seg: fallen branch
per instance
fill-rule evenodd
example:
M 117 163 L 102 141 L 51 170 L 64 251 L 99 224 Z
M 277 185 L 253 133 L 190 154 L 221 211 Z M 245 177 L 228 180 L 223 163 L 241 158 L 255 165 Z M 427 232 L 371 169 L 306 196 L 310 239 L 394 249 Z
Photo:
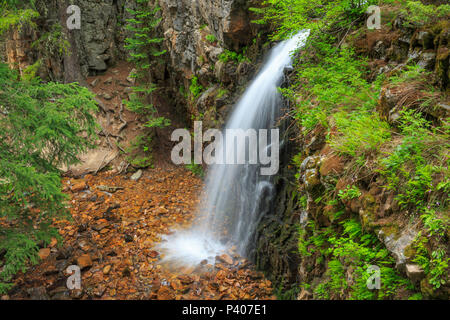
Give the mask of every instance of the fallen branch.
M 128 124 L 126 120 L 123 119 L 122 114 L 124 110 L 124 108 L 123 103 L 120 103 L 119 118 L 122 123 L 123 123 L 119 128 L 119 132 L 118 130 L 119 134 L 127 125 Z

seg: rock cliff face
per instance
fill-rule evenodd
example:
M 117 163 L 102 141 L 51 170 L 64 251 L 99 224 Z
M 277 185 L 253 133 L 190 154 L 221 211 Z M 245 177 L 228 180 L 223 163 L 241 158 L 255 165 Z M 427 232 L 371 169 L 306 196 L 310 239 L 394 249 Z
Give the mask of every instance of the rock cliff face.
M 240 87 L 248 82 L 255 70 L 255 64 L 264 54 L 260 51 L 264 37 L 256 37 L 260 30 L 250 24 L 252 18 L 248 9 L 254 1 L 238 0 L 201 0 L 197 1 L 183 0 L 159 0 L 161 11 L 162 20 L 160 28 L 168 54 L 167 66 L 172 92 L 179 104 L 188 104 L 187 110 L 191 118 L 204 121 L 206 127 L 216 127 L 222 125 L 233 103 L 241 92 Z M 201 94 L 193 99 L 187 99 L 180 94 L 180 90 L 184 92 L 185 96 L 189 94 L 189 88 L 194 77 L 198 79 L 198 83 L 203 87 Z M 220 55 L 227 51 L 241 52 L 245 49 L 248 60 L 242 61 L 220 59 Z M 161 75 L 156 75 L 156 79 L 163 79 Z
M 104 71 L 117 61 L 125 57 L 123 48 L 124 34 L 123 26 L 127 17 L 126 8 L 132 6 L 129 1 L 119 0 L 107 0 L 95 1 L 82 0 L 78 1 L 82 14 L 82 29 L 78 31 L 74 31 L 76 40 L 76 47 L 79 52 L 81 69 L 84 75 L 91 73 Z
M 245 48 L 246 54 L 254 63 L 263 55 L 260 51 L 264 37 L 256 37 L 260 30 L 250 24 L 251 18 L 248 8 L 253 1 L 239 0 L 201 0 L 197 1 L 185 0 L 156 0 L 161 9 L 157 14 L 162 19 L 157 29 L 160 37 L 165 39 L 164 46 L 167 51 L 160 68 L 151 71 L 153 81 L 166 90 L 173 99 L 174 110 L 187 112 L 187 119 L 206 114 L 211 126 L 219 119 L 221 124 L 229 109 L 222 106 L 230 106 L 233 94 L 239 86 L 245 84 L 254 73 L 255 67 L 248 59 L 244 61 L 220 61 L 219 56 L 226 50 L 241 52 Z M 49 77 L 55 80 L 65 80 L 67 71 L 74 67 L 83 77 L 104 72 L 121 60 L 125 60 L 127 56 L 124 46 L 126 21 L 130 16 L 126 9 L 135 7 L 135 1 L 113 0 L 78 0 L 72 2 L 81 8 L 81 30 L 66 30 L 65 35 L 71 46 L 68 56 L 63 57 L 55 56 L 46 57 L 46 74 L 41 74 L 42 78 Z M 8 63 L 18 66 L 21 71 L 36 61 L 42 53 L 31 48 L 32 42 L 51 29 L 54 24 L 65 26 L 67 15 L 65 11 L 69 4 L 64 1 L 46 1 L 38 0 L 37 6 L 41 15 L 37 30 L 25 30 L 11 34 L 6 42 L 6 55 Z M 203 88 L 202 95 L 191 99 L 186 99 L 193 76 L 198 77 L 199 83 Z M 205 105 L 215 99 L 214 106 Z
M 20 32 L 17 30 L 10 31 L 8 35 L 8 39 L 2 43 L 1 57 L 7 62 L 12 65 L 14 65 L 21 71 L 27 67 L 33 62 L 33 58 L 30 54 L 31 48 L 31 44 L 35 39 L 35 35 L 29 28 L 25 28 Z
M 301 258 L 298 252 L 298 229 L 302 222 L 306 222 L 306 211 L 301 208 L 299 204 L 299 195 L 295 181 L 295 171 L 287 165 L 289 162 L 289 157 L 294 155 L 295 146 L 291 145 L 290 151 L 285 154 L 284 164 L 279 176 L 275 180 L 277 195 L 274 201 L 273 207 L 269 214 L 263 218 L 257 230 L 256 239 L 256 249 L 254 253 L 253 259 L 259 269 L 264 271 L 273 281 L 278 286 L 282 286 L 287 289 L 293 284 L 301 283 L 298 272 L 298 268 L 301 262 Z
M 202 76 L 213 76 L 212 67 L 218 60 L 218 56 L 227 48 L 239 51 L 243 46 L 248 46 L 253 38 L 250 26 L 250 18 L 248 14 L 248 1 L 222 1 L 216 0 L 212 1 L 204 0 L 197 1 L 181 0 L 160 0 L 163 18 L 162 25 L 167 48 L 169 52 L 172 65 L 187 77 L 198 73 Z M 215 37 L 209 41 L 204 38 L 209 35 Z
M 127 16 L 125 8 L 133 5 L 123 0 L 103 0 L 97 1 L 80 0 L 72 2 L 81 8 L 81 29 L 68 31 L 65 36 L 71 43 L 70 51 L 75 52 L 78 57 L 76 66 L 84 77 L 97 72 L 102 72 L 119 60 L 125 57 L 123 48 L 124 34 L 123 26 Z M 66 1 L 57 1 L 53 0 L 47 1 L 37 0 L 36 6 L 40 14 L 36 29 L 25 28 L 20 31 L 15 30 L 9 34 L 6 44 L 6 55 L 8 63 L 18 65 L 21 72 L 27 66 L 35 62 L 43 50 L 32 50 L 32 43 L 40 36 L 50 31 L 53 25 L 57 25 L 65 27 L 68 16 L 66 10 L 70 4 Z M 64 63 L 55 52 L 51 52 L 51 56 L 46 57 L 46 65 L 48 73 L 40 76 L 49 76 L 56 80 L 64 80 Z

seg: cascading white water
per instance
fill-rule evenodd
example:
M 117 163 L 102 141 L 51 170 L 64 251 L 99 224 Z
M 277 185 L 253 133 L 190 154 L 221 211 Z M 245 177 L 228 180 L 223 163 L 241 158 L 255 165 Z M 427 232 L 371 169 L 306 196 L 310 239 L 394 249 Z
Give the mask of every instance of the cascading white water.
M 166 237 L 160 247 L 164 254 L 165 260 L 175 264 L 196 264 L 205 259 L 211 260 L 232 245 L 236 246 L 240 255 L 246 255 L 252 238 L 255 234 L 256 228 L 262 217 L 269 210 L 271 202 L 274 196 L 274 187 L 271 182 L 271 177 L 260 175 L 260 165 L 256 164 L 230 165 L 215 164 L 209 169 L 206 181 L 205 195 L 198 219 L 190 230 L 176 233 L 172 236 Z M 278 90 L 284 76 L 284 69 L 292 64 L 292 52 L 303 45 L 310 31 L 303 31 L 288 40 L 282 42 L 272 49 L 266 63 L 255 79 L 248 88 L 236 106 L 227 124 L 225 129 L 270 129 L 275 127 L 281 111 L 282 103 L 282 97 Z M 244 148 L 236 152 L 246 152 L 245 146 L 240 146 Z

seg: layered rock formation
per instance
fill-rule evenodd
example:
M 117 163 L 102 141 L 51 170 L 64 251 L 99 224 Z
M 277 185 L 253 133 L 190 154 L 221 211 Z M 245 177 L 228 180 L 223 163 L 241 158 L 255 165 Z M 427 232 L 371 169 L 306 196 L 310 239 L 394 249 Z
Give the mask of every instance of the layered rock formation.
M 168 56 L 167 65 L 172 93 L 176 98 L 177 103 L 187 105 L 187 110 L 190 118 L 202 119 L 207 127 L 220 127 L 241 91 L 239 86 L 245 85 L 254 73 L 256 64 L 263 54 L 260 49 L 264 38 L 256 36 L 260 30 L 249 22 L 252 18 L 248 9 L 253 1 L 234 0 L 222 1 L 201 0 L 197 1 L 183 0 L 160 0 L 162 22 L 160 26 Z M 247 56 L 251 61 L 225 61 L 219 57 L 227 50 L 241 53 L 245 47 Z M 201 94 L 193 99 L 185 99 L 189 92 L 189 88 L 194 77 L 198 78 L 198 82 L 203 88 Z M 159 80 L 164 76 L 156 74 L 155 78 Z
M 156 14 L 162 19 L 157 29 L 160 37 L 164 39 L 164 47 L 167 51 L 163 63 L 151 71 L 152 80 L 160 86 L 170 90 L 176 106 L 173 110 L 187 109 L 189 114 L 212 113 L 210 121 L 218 115 L 216 111 L 206 110 L 205 102 L 217 97 L 219 86 L 223 87 L 220 95 L 228 101 L 238 84 L 244 85 L 254 72 L 254 67 L 248 60 L 240 64 L 236 61 L 221 62 L 218 57 L 226 50 L 241 52 L 245 46 L 246 55 L 254 61 L 258 60 L 261 56 L 260 48 L 264 39 L 256 36 L 259 30 L 250 23 L 251 17 L 248 8 L 252 2 L 240 0 L 216 1 L 202 0 L 198 1 L 182 0 L 158 0 L 161 10 Z M 126 21 L 130 16 L 126 8 L 135 9 L 134 1 L 114 0 L 93 1 L 89 0 L 77 0 L 72 3 L 81 8 L 81 30 L 65 30 L 65 36 L 70 44 L 70 49 L 67 55 L 63 57 L 53 56 L 45 57 L 46 74 L 40 74 L 44 78 L 49 77 L 55 80 L 65 80 L 67 72 L 78 72 L 84 77 L 104 72 L 118 61 L 126 59 L 127 55 L 124 44 L 127 33 L 125 29 Z M 8 63 L 19 66 L 21 71 L 36 61 L 43 54 L 31 47 L 32 42 L 44 33 L 49 32 L 54 24 L 62 25 L 64 29 L 68 14 L 64 12 L 70 3 L 54 1 L 37 1 L 37 7 L 41 15 L 37 30 L 23 30 L 10 35 L 6 42 L 6 54 Z M 196 101 L 191 101 L 181 94 L 179 89 L 183 88 L 184 92 L 188 92 L 192 77 L 198 77 L 200 83 L 205 89 L 198 105 Z M 224 99 L 219 99 L 215 107 L 220 108 L 224 105 Z

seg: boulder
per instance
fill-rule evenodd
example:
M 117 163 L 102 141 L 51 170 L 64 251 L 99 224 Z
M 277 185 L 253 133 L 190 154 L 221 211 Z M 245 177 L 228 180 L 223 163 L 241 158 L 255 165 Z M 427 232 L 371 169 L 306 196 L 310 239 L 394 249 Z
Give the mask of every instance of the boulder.
M 232 265 L 233 263 L 233 259 L 227 254 L 223 254 L 221 255 L 216 257 L 216 260 L 223 262 L 227 264 Z
M 87 268 L 92 267 L 93 264 L 91 256 L 88 254 L 84 254 L 77 258 L 77 264 L 82 270 Z
M 425 276 L 424 271 L 421 267 L 415 264 L 406 264 L 406 273 L 409 279 L 414 283 L 419 283 L 424 277 Z
M 106 166 L 114 159 L 119 155 L 119 151 L 116 149 L 111 149 L 103 147 L 101 147 L 91 150 L 84 154 L 80 156 L 81 163 L 68 167 L 64 166 L 60 168 L 64 172 L 70 172 L 77 177 L 81 176 L 85 174 L 97 172 L 102 169 Z
M 413 228 L 409 228 L 403 229 L 398 232 L 390 232 L 385 228 L 381 228 L 377 234 L 378 238 L 384 243 L 386 247 L 391 253 L 394 257 L 396 261 L 396 265 L 400 270 L 405 270 L 405 265 L 410 258 L 408 254 L 408 249 L 416 238 L 418 231 Z
M 416 41 L 425 49 L 432 49 L 433 47 L 433 43 L 434 37 L 432 33 L 428 31 L 424 30 L 417 32 Z
M 423 52 L 420 56 L 418 61 L 417 64 L 418 65 L 430 71 L 431 71 L 434 69 L 436 61 L 436 54 L 432 51 L 430 52 Z
M 136 182 L 137 181 L 142 177 L 143 173 L 143 171 L 141 170 L 139 170 L 131 176 L 130 179 L 131 180 Z

